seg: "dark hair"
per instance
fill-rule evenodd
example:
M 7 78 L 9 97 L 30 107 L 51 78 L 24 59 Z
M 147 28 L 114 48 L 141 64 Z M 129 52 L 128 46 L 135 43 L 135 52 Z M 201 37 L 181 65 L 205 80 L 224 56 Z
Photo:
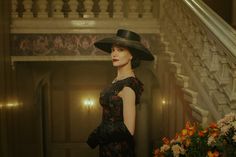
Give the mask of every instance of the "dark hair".
M 134 69 L 138 67 L 139 67 L 139 66 L 141 62 L 139 58 L 133 56 L 132 60 L 131 61 L 131 68 Z

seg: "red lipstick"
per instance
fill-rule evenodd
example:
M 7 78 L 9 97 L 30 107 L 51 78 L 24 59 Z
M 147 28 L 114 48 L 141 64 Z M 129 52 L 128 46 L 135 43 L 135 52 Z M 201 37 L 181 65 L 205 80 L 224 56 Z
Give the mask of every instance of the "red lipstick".
M 112 59 L 113 62 L 120 61 L 117 59 Z

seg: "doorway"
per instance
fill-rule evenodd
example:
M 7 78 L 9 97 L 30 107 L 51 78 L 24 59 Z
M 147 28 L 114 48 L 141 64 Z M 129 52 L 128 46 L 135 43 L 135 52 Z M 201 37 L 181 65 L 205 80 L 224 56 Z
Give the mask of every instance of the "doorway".
M 37 102 L 36 103 L 39 108 L 39 119 L 40 137 L 41 153 L 41 157 L 49 157 L 49 126 L 49 105 L 49 85 L 47 81 L 43 80 L 39 83 L 36 93 L 37 94 L 36 98 Z

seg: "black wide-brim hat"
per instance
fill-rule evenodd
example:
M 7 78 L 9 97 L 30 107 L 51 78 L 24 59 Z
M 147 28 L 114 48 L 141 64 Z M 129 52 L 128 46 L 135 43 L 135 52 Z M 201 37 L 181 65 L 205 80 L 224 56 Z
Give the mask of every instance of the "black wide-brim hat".
M 120 29 L 119 29 L 116 34 L 116 36 L 108 38 L 105 38 L 95 42 L 94 45 L 98 48 L 106 52 L 111 53 L 111 49 L 113 45 L 116 45 L 125 47 L 129 49 L 132 55 L 133 56 L 138 58 L 141 60 L 154 60 L 154 57 L 150 51 L 141 43 L 141 39 L 139 35 L 136 33 L 128 30 Z

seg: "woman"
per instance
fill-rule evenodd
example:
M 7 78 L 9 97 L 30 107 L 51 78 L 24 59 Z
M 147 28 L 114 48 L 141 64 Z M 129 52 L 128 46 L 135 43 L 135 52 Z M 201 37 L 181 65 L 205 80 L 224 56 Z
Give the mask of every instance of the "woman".
M 101 124 L 92 132 L 88 138 L 87 142 L 90 147 L 95 148 L 98 144 L 100 147 L 100 157 L 134 157 L 134 141 L 133 137 L 135 129 L 135 117 L 136 113 L 135 109 L 135 105 L 139 103 L 141 94 L 143 90 L 143 84 L 135 76 L 133 69 L 139 66 L 141 60 L 153 60 L 154 58 L 152 54 L 141 43 L 140 37 L 137 33 L 127 30 L 119 29 L 115 37 L 105 38 L 99 41 L 95 42 L 95 46 L 100 49 L 111 54 L 113 66 L 117 68 L 117 75 L 109 87 L 105 89 L 101 92 L 100 98 L 100 102 L 103 108 L 103 115 Z

